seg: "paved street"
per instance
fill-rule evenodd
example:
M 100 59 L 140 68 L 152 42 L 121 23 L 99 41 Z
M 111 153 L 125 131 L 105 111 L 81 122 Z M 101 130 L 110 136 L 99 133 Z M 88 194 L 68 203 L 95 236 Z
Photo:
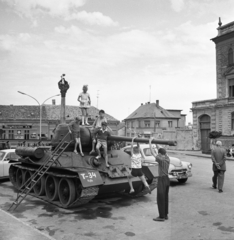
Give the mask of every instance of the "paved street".
M 176 182 L 171 182 L 170 195 L 170 207 L 169 220 L 165 222 L 155 222 L 151 220 L 155 217 L 158 216 L 155 191 L 150 195 L 137 199 L 133 199 L 117 197 L 110 199 L 95 200 L 85 206 L 71 210 L 60 209 L 35 198 L 29 197 L 23 202 L 13 214 L 17 218 L 22 222 L 35 228 L 41 232 L 55 239 L 62 240 L 83 240 L 100 239 L 105 240 L 119 239 L 117 240 L 128 239 L 135 240 L 142 239 L 151 240 L 155 239 L 162 240 L 234 240 L 234 220 L 233 207 L 234 191 L 233 187 L 234 177 L 234 162 L 227 162 L 227 172 L 225 178 L 224 193 L 220 194 L 215 190 L 211 188 L 211 179 L 212 175 L 210 159 L 179 154 L 175 154 L 169 153 L 173 156 L 179 157 L 185 161 L 190 161 L 193 165 L 193 177 L 189 179 L 187 183 L 183 185 Z M 0 183 L 0 208 L 6 210 L 15 198 L 16 194 L 13 190 L 9 181 L 5 181 Z M 3 222 L 0 221 L 1 237 L 4 236 L 4 230 L 10 230 L 3 227 Z

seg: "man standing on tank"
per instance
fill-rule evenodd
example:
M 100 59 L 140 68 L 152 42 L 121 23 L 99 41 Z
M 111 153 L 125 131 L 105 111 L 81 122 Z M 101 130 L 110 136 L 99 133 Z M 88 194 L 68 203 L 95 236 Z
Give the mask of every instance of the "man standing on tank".
M 168 219 L 169 198 L 169 191 L 170 181 L 168 175 L 168 171 L 170 163 L 170 160 L 166 153 L 166 150 L 163 148 L 159 148 L 158 152 L 158 156 L 156 153 L 153 149 L 151 143 L 154 138 L 152 136 L 149 141 L 151 153 L 155 158 L 158 163 L 158 172 L 159 178 L 158 176 L 157 196 L 157 201 L 158 207 L 159 217 L 152 219 L 155 221 L 163 221 Z
M 213 183 L 212 187 L 215 189 L 217 188 L 217 181 L 218 183 L 218 187 L 219 193 L 222 193 L 223 191 L 224 178 L 224 174 L 226 170 L 226 162 L 225 164 L 226 159 L 225 156 L 226 152 L 224 148 L 222 148 L 222 143 L 221 141 L 217 141 L 216 144 L 216 146 L 212 149 L 211 156 L 213 164 L 213 169 L 214 175 L 212 179 Z

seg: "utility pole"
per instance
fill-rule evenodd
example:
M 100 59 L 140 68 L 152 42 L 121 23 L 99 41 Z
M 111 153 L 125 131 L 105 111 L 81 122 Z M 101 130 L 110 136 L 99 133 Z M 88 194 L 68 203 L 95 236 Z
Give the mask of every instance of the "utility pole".
M 149 87 L 149 101 L 151 104 L 151 84 Z
M 99 90 L 97 90 L 97 108 L 98 110 L 99 97 Z

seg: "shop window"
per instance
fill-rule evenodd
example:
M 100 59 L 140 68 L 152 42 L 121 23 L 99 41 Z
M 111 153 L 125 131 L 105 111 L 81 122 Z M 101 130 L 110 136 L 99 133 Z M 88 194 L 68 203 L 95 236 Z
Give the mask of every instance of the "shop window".
M 145 128 L 146 127 L 150 127 L 150 121 L 144 121 Z
M 173 127 L 173 122 L 172 121 L 168 121 L 168 127 L 171 128 Z
M 231 129 L 234 130 L 234 112 L 232 112 L 231 117 Z
M 29 139 L 29 134 L 30 134 L 29 130 L 25 130 L 24 135 L 24 139 L 27 140 Z
M 8 137 L 10 139 L 14 139 L 14 130 L 9 130 Z
M 234 97 L 234 79 L 230 79 L 229 82 L 229 97 Z
M 228 65 L 233 65 L 234 62 L 233 57 L 233 50 L 231 47 L 228 52 Z

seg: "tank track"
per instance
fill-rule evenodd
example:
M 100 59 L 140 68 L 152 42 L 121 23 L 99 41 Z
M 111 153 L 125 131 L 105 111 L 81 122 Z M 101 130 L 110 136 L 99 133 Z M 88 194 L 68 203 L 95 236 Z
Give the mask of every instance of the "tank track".
M 100 187 L 96 186 L 85 188 L 81 187 L 81 184 L 80 186 L 76 186 L 76 190 L 78 194 L 79 193 L 74 202 L 70 204 L 67 208 L 72 208 L 80 206 L 85 204 L 89 202 L 98 195 L 99 188 Z M 45 194 L 41 196 L 34 194 L 36 193 L 30 192 L 28 195 L 41 199 L 44 201 L 62 208 L 64 208 L 64 207 L 60 202 L 59 200 L 54 201 L 50 201 L 46 196 Z M 61 175 L 59 174 L 57 175 L 48 171 L 45 175 L 49 175 L 59 177 L 66 177 L 71 179 L 71 178 L 75 179 L 79 179 L 78 174 L 77 176 L 73 175 L 74 176 L 66 175 Z M 28 171 L 32 172 L 36 169 L 25 166 L 23 166 L 18 164 L 14 164 L 16 165 L 10 167 L 15 168 L 19 168 Z M 13 178 L 10 174 L 10 180 L 14 187 L 19 191 L 19 190 L 13 181 Z

